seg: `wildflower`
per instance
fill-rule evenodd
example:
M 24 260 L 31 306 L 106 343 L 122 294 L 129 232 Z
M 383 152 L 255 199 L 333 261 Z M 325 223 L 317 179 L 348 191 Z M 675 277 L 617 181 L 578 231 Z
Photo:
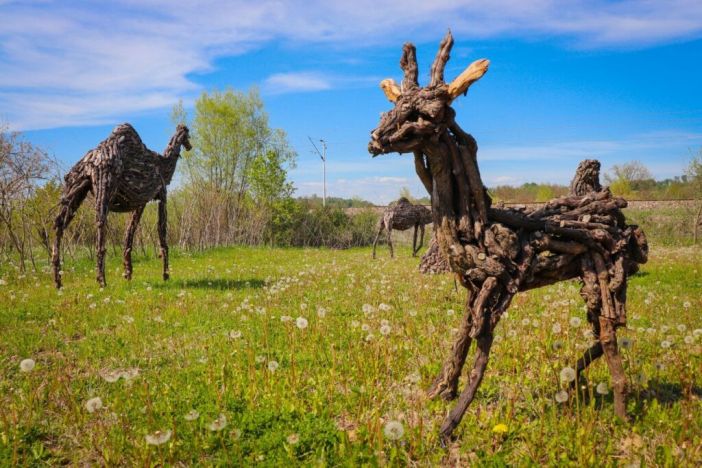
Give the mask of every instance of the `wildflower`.
M 356 320 L 352 320 L 351 323 L 351 327 L 354 328 L 358 328 L 360 326 L 360 322 L 359 322 Z
M 224 414 L 220 414 L 213 422 L 208 425 L 208 429 L 211 431 L 219 431 L 226 427 L 227 423 L 227 420 L 225 415 Z
M 275 372 L 279 367 L 279 363 L 277 361 L 271 360 L 273 361 L 269 361 L 267 365 L 269 371 L 271 372 Z
M 89 413 L 92 413 L 102 408 L 103 406 L 102 401 L 100 397 L 95 397 L 86 401 L 85 405 L 86 409 Z
M 118 381 L 121 376 L 121 372 L 119 371 L 104 371 L 100 373 L 100 375 L 106 382 L 111 383 Z
M 576 377 L 576 373 L 574 369 L 570 367 L 565 367 L 561 370 L 560 375 L 560 380 L 563 382 L 570 382 L 574 381 Z
M 693 335 L 694 337 L 698 337 L 702 336 L 702 329 L 696 329 L 693 331 Z
M 258 364 L 260 364 L 266 361 L 266 357 L 262 355 L 257 355 L 255 358 L 255 362 Z
M 0 278 L 0 286 L 4 286 L 7 285 L 7 281 L 4 279 Z
M 361 328 L 362 330 L 362 331 L 366 332 L 370 330 L 370 326 L 366 324 L 362 324 Z
M 661 342 L 661 347 L 665 349 L 667 349 L 671 347 L 671 342 L 667 340 L 665 340 Z
M 577 317 L 571 317 L 570 321 L 569 322 L 571 327 L 576 328 L 578 328 L 581 324 L 582 322 L 581 318 Z
M 447 309 L 447 314 L 448 316 L 452 316 L 455 315 L 455 311 L 453 309 L 449 309 L 448 311 Z
M 134 318 L 128 315 L 124 315 L 122 318 L 126 323 L 130 324 L 134 322 Z
M 669 331 L 669 327 L 664 325 L 664 326 L 661 327 L 661 332 L 663 333 L 667 333 Z
M 391 310 L 391 306 L 387 304 L 381 303 L 380 305 L 379 303 L 378 309 L 381 311 L 387 311 Z
M 301 303 L 300 305 L 300 309 L 304 311 L 305 310 L 307 309 L 307 304 L 305 303 Z
M 299 329 L 303 329 L 307 328 L 308 324 L 308 320 L 303 317 L 298 317 L 296 320 L 296 325 Z
M 527 318 L 526 318 L 521 321 L 521 322 L 524 327 L 529 326 L 530 324 L 530 320 Z
M 609 389 L 607 383 L 605 382 L 600 382 L 596 387 L 596 392 L 601 395 L 606 395 L 609 393 Z
M 401 422 L 397 421 L 389 421 L 384 428 L 384 436 L 390 440 L 398 440 L 402 438 L 404 434 L 404 428 Z
M 680 324 L 677 326 L 677 330 L 681 333 L 685 332 L 686 330 L 686 325 L 682 324 Z
M 30 358 L 29 358 L 22 360 L 20 363 L 20 368 L 21 372 L 30 372 L 34 369 L 35 365 L 35 361 Z
M 416 317 L 417 313 L 417 311 L 415 310 L 411 310 L 410 309 L 409 314 L 412 317 Z
M 502 423 L 498 423 L 493 427 L 492 432 L 501 435 L 507 433 L 508 431 L 508 427 L 506 424 Z
M 327 314 L 327 310 L 323 307 L 318 307 L 317 310 L 317 314 L 319 318 L 324 318 L 326 315 Z
M 380 325 L 381 323 L 381 326 L 389 325 L 389 321 L 385 319 L 381 320 Z
M 561 403 L 568 401 L 569 396 L 567 391 L 563 390 L 559 390 L 555 395 L 555 398 L 556 402 Z
M 363 303 L 362 310 L 366 315 L 370 314 L 374 312 L 374 308 L 372 305 L 368 304 L 364 304 Z
M 691 344 L 695 341 L 694 340 L 693 336 L 689 335 L 686 335 L 684 339 L 685 344 Z
M 632 342 L 629 338 L 625 337 L 622 337 L 619 341 L 619 346 L 623 349 L 630 349 L 632 344 Z
M 281 322 L 287 322 L 292 321 L 292 317 L 287 315 L 284 315 L 280 317 Z
M 374 335 L 371 333 L 370 333 L 365 337 L 365 341 L 368 342 L 372 341 L 374 339 Z
M 165 323 L 164 319 L 159 315 L 158 315 L 153 318 L 154 323 L 155 322 L 160 323 Z
M 588 340 L 592 340 L 594 338 L 594 334 L 592 330 L 588 329 L 585 329 L 582 334 L 584 339 Z
M 238 330 L 230 330 L 228 334 L 228 337 L 231 339 L 237 339 L 241 338 L 242 334 L 242 332 Z
M 652 327 L 650 327 L 646 329 L 646 332 L 650 334 L 652 334 L 656 332 L 656 329 Z
M 532 327 L 537 328 L 540 326 L 540 322 L 536 319 L 533 319 L 531 322 Z
M 691 303 L 689 301 L 685 301 L 683 304 L 683 306 L 685 309 L 689 309 L 691 307 Z
M 184 415 L 184 419 L 188 421 L 192 421 L 196 420 L 199 416 L 199 412 L 198 411 L 193 409 Z
M 138 369 L 140 368 L 131 368 L 133 369 L 128 369 L 120 372 L 120 377 L 127 381 L 131 380 L 139 375 L 140 370 Z
M 152 434 L 147 434 L 145 437 L 147 444 L 152 445 L 161 445 L 169 441 L 172 434 L 172 430 L 162 431 L 158 430 Z
M 386 324 L 385 324 L 380 327 L 380 331 L 381 335 L 386 336 L 390 334 L 391 330 L 391 329 L 390 325 Z
M 552 332 L 553 334 L 557 334 L 561 333 L 562 329 L 560 323 L 554 323 L 552 327 Z
M 288 443 L 288 444 L 293 445 L 297 444 L 299 442 L 300 438 L 298 434 L 297 433 L 293 433 L 293 434 L 288 435 L 286 439 Z

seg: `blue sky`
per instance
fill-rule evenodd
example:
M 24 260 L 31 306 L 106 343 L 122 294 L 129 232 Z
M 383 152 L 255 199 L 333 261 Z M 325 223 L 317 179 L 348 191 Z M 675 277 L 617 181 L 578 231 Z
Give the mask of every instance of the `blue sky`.
M 158 0 L 68 1 L 0 0 L 0 119 L 56 155 L 66 169 L 124 120 L 133 123 L 149 147 L 162 151 L 172 130 L 168 112 L 180 98 L 189 106 L 201 91 L 214 88 L 259 86 L 273 126 L 285 129 L 298 155 L 298 167 L 290 173 L 300 195 L 321 193 L 321 163 L 306 138 L 323 138 L 329 143 L 328 194 L 336 196 L 357 196 L 381 203 L 393 200 L 404 185 L 417 195 L 424 194 L 408 157 L 392 155 L 371 159 L 366 150 L 369 132 L 377 125 L 379 113 L 391 107 L 377 86 L 381 78 L 401 78 L 398 62 L 403 41 L 417 44 L 421 78 L 426 79 L 437 45 L 449 26 L 457 40 L 445 75 L 449 81 L 475 59 L 490 58 L 490 72 L 454 105 L 463 128 L 475 136 L 480 146 L 479 161 L 484 181 L 489 185 L 542 181 L 567 183 L 580 159 L 598 157 L 606 167 L 636 159 L 646 164 L 658 179 L 681 174 L 692 154 L 702 147 L 702 4 L 699 0 L 581 1 L 532 0 L 454 1 L 239 1 L 211 0 L 188 2 Z

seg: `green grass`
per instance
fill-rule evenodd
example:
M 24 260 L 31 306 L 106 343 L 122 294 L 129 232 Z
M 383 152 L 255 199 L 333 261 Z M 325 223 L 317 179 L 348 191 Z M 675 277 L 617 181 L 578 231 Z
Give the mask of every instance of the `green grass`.
M 554 402 L 561 368 L 573 364 L 589 342 L 577 282 L 568 282 L 517 296 L 507 317 L 499 324 L 493 355 L 482 387 L 457 432 L 457 441 L 444 450 L 437 439 L 438 428 L 451 403 L 426 400 L 423 396 L 449 350 L 462 308 L 464 291 L 455 292 L 450 276 L 420 276 L 406 246 L 397 249 L 397 258 L 391 261 L 384 246 L 375 262 L 370 259 L 370 248 L 344 251 L 252 248 L 219 249 L 200 254 L 175 253 L 172 257 L 172 281 L 161 282 L 159 259 L 138 257 L 131 284 L 122 279 L 118 259 L 112 254 L 108 264 L 108 288 L 98 289 L 91 261 L 66 261 L 62 294 L 53 289 L 48 272 L 21 276 L 5 264 L 0 271 L 0 458 L 6 464 L 215 465 L 447 465 L 652 465 L 689 466 L 702 464 L 702 377 L 702 336 L 693 337 L 693 330 L 702 328 L 702 251 L 685 248 L 652 249 L 652 259 L 629 284 L 629 329 L 620 333 L 633 343 L 622 352 L 632 386 L 628 410 L 635 420 L 629 425 L 614 418 L 611 394 L 599 396 L 593 386 L 609 379 L 604 359 L 589 370 L 590 387 L 561 404 Z M 400 421 L 405 431 L 401 440 L 390 440 L 383 434 L 387 421 Z M 148 445 L 145 436 L 159 430 L 173 432 L 169 441 L 159 446 Z M 136 378 L 108 383 L 109 372 L 138 368 Z M 224 430 L 210 431 L 209 424 L 222 413 L 228 421 Z M 90 414 L 84 405 L 92 397 L 100 397 L 104 407 Z M 27 358 L 37 361 L 32 372 L 20 372 L 20 360 Z M 183 418 L 193 408 L 201 415 L 192 422 Z M 302 315 L 309 327 L 299 330 L 294 320 Z M 492 432 L 500 422 L 508 426 L 505 435 Z M 584 319 L 579 328 L 570 326 L 571 316 Z M 267 369 L 272 360 L 280 365 L 274 373 Z M 386 319 L 391 333 L 380 333 Z M 317 316 L 318 307 L 327 309 L 324 317 Z

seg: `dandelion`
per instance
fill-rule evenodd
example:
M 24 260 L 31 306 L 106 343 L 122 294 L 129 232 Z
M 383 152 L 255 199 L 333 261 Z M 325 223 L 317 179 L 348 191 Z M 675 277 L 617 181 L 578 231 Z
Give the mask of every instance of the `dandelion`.
M 354 328 L 358 328 L 360 326 L 360 322 L 356 320 L 352 320 L 351 323 L 351 327 Z
M 159 315 L 158 315 L 153 318 L 154 323 L 155 322 L 160 323 L 165 323 L 164 319 Z
M 257 364 L 261 364 L 266 361 L 266 357 L 262 355 L 258 355 L 255 357 L 255 361 Z
M 526 327 L 530 325 L 531 322 L 530 321 L 528 318 L 526 318 L 521 321 L 522 326 Z
M 451 316 L 455 315 L 455 311 L 452 309 L 448 309 L 447 311 L 447 315 L 450 316 Z
M 385 324 L 380 327 L 380 331 L 381 335 L 386 336 L 390 334 L 391 330 L 391 328 L 389 324 Z
M 581 323 L 582 323 L 582 319 L 578 317 L 571 317 L 570 321 L 569 322 L 571 327 L 576 328 L 580 327 Z
M 381 303 L 380 305 L 379 303 L 378 309 L 381 311 L 387 311 L 391 310 L 391 306 L 387 304 L 383 303 Z
M 288 443 L 288 444 L 293 445 L 297 444 L 300 440 L 300 438 L 298 434 L 297 433 L 293 433 L 293 434 L 288 435 L 286 439 Z
M 584 339 L 588 340 L 592 340 L 594 338 L 594 334 L 592 330 L 588 329 L 585 329 L 582 334 Z
M 92 413 L 102 408 L 104 406 L 100 397 L 95 397 L 86 401 L 85 405 L 86 409 L 89 413 Z
M 669 331 L 669 327 L 664 325 L 664 326 L 661 327 L 661 332 L 663 333 L 667 333 Z
M 374 308 L 372 305 L 368 304 L 364 304 L 363 303 L 362 310 L 366 315 L 370 314 L 374 312 Z
M 691 307 L 691 303 L 689 301 L 685 301 L 683 304 L 683 306 L 685 309 L 689 309 Z
M 667 349 L 671 347 L 671 342 L 667 340 L 663 340 L 661 343 L 661 347 L 664 349 Z
M 29 358 L 22 360 L 20 363 L 20 368 L 21 372 L 30 372 L 34 369 L 35 365 L 36 364 L 34 360 L 30 358 Z
M 684 339 L 685 344 L 687 344 L 689 345 L 693 343 L 694 341 L 694 340 L 693 336 L 689 335 L 686 335 Z
M 609 393 L 609 389 L 607 383 L 605 382 L 600 382 L 596 387 L 596 392 L 601 395 L 606 395 Z
M 574 369 L 570 367 L 565 367 L 561 370 L 560 374 L 560 378 L 561 382 L 566 382 L 566 383 L 574 381 L 576 377 L 576 373 Z
M 367 324 L 362 324 L 361 329 L 362 331 L 366 332 L 370 330 L 370 326 Z
M 126 323 L 130 324 L 134 322 L 134 318 L 133 317 L 128 315 L 124 315 L 122 318 Z
M 273 373 L 274 372 L 279 368 L 279 364 L 277 361 L 271 360 L 273 361 L 269 361 L 267 365 L 268 370 Z
M 301 303 L 300 306 L 300 310 L 304 310 L 303 311 L 307 309 L 307 304 L 305 303 Z
M 7 281 L 4 279 L 0 278 L 0 286 L 4 286 L 7 285 Z
M 306 318 L 302 317 L 298 317 L 296 320 L 296 325 L 299 329 L 303 329 L 307 328 L 308 324 L 308 320 Z
M 656 331 L 656 329 L 652 327 L 650 327 L 646 329 L 646 332 L 650 334 L 654 334 Z
M 626 337 L 622 337 L 619 341 L 619 346 L 623 349 L 630 349 L 632 345 L 632 341 L 628 338 Z
M 217 418 L 208 425 L 208 429 L 211 431 L 219 431 L 225 428 L 227 424 L 227 419 L 225 415 L 224 414 L 220 414 Z
M 552 327 L 552 332 L 553 334 L 557 334 L 561 333 L 562 329 L 560 323 L 554 323 Z
M 702 336 L 702 329 L 695 329 L 693 332 L 693 336 L 697 338 L 698 337 Z
M 119 371 L 104 371 L 100 373 L 100 375 L 106 382 L 111 383 L 117 382 L 121 376 L 121 372 Z
M 152 445 L 161 445 L 169 441 L 172 434 L 172 430 L 162 431 L 158 430 L 152 434 L 147 434 L 145 437 L 147 444 Z
M 365 337 L 365 341 L 368 342 L 372 341 L 373 340 L 375 336 L 371 333 L 370 333 Z
M 417 311 L 415 310 L 411 310 L 410 309 L 409 314 L 412 317 L 416 317 L 417 313 Z
M 280 317 L 281 322 L 288 322 L 292 321 L 292 317 L 287 315 L 284 315 Z
M 323 318 L 326 317 L 327 311 L 325 308 L 320 306 L 320 307 L 317 308 L 317 315 L 319 318 Z
M 228 337 L 231 339 L 238 339 L 242 337 L 242 332 L 238 330 L 230 330 L 228 333 Z
M 389 421 L 384 428 L 384 436 L 390 440 L 398 440 L 402 438 L 404 434 L 404 428 L 401 422 L 397 421 Z
M 682 324 L 680 324 L 677 326 L 677 330 L 681 333 L 685 332 L 686 330 L 686 325 Z
M 569 398 L 568 392 L 564 390 L 560 390 L 555 394 L 555 398 L 556 402 L 561 403 L 565 403 Z
M 197 419 L 198 419 L 199 415 L 200 415 L 198 411 L 194 409 L 184 415 L 184 419 L 187 421 L 193 421 Z
M 508 427 L 506 424 L 502 423 L 498 423 L 493 427 L 492 432 L 501 435 L 507 433 L 508 431 Z

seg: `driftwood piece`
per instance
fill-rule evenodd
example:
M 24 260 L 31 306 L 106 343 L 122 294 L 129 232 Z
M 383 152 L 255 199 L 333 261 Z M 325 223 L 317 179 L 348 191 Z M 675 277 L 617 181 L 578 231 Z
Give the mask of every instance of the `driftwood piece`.
M 456 121 L 450 103 L 483 76 L 490 62 L 483 59 L 473 63 L 450 84 L 444 83 L 444 71 L 453 42 L 450 31 L 442 42 L 431 70 L 429 86 L 419 87 L 415 47 L 405 43 L 400 64 L 405 76 L 400 89 L 387 82 L 383 89 L 396 107 L 383 115 L 377 128 L 372 131 L 368 150 L 374 155 L 396 152 L 413 152 L 417 175 L 431 196 L 434 233 L 430 247 L 420 265 L 421 271 L 438 271 L 437 265 L 448 266 L 469 293 L 465 313 L 451 353 L 429 392 L 430 396 L 455 397 L 460 373 L 472 340 L 477 342 L 477 357 L 465 389 L 440 430 L 443 440 L 451 435 L 475 395 L 486 368 L 495 327 L 516 293 L 578 277 L 582 283 L 581 293 L 587 305 L 587 318 L 600 342 L 577 362 L 578 373 L 603 354 L 612 374 L 616 414 L 625 418 L 625 378 L 616 345 L 616 328 L 626 324 L 626 278 L 646 261 L 648 247 L 643 233 L 637 226 L 628 226 L 621 210 L 627 201 L 615 197 L 599 183 L 599 162 L 592 160 L 581 161 L 571 184 L 571 192 L 535 210 L 494 208 L 482 182 L 477 162 L 477 145 L 473 137 L 462 130 Z
M 167 189 L 175 170 L 182 146 L 190 151 L 189 130 L 185 125 L 178 125 L 166 148 L 163 156 L 148 149 L 132 126 L 126 123 L 116 127 L 108 138 L 101 142 L 96 148 L 89 151 L 72 168 L 65 177 L 65 184 L 60 202 L 60 211 L 54 222 L 55 236 L 52 255 L 54 281 L 57 288 L 62 286 L 61 275 L 60 246 L 63 233 L 89 192 L 93 192 L 96 200 L 97 249 L 97 280 L 101 286 L 105 286 L 104 260 L 107 217 L 109 211 L 133 213 L 125 234 L 124 258 L 125 278 L 131 279 L 132 269 L 131 254 L 134 237 L 145 205 L 152 200 L 159 200 L 158 221 L 158 230 L 161 256 L 163 260 L 163 279 L 169 279 L 167 235 L 166 198 Z

